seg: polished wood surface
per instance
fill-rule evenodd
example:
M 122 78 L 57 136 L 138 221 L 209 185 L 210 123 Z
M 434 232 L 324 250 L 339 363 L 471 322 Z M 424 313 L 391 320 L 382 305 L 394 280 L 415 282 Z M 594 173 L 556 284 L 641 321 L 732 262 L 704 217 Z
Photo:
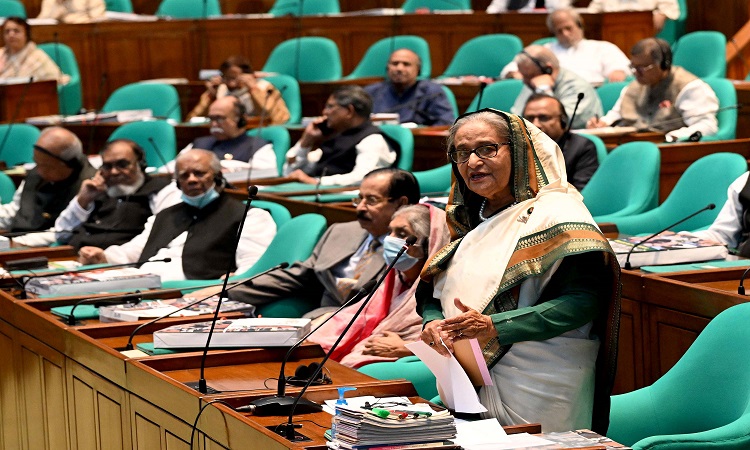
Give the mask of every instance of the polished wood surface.
M 22 121 L 29 117 L 59 114 L 57 83 L 53 80 L 46 81 L 36 81 L 31 83 L 13 84 L 0 84 L 0 123 L 6 123 L 18 121 Z

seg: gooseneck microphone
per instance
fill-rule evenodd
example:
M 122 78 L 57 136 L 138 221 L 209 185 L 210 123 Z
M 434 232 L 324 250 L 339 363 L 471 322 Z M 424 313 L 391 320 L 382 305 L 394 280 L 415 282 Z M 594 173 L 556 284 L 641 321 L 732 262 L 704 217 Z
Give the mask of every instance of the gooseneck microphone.
M 209 393 L 208 387 L 205 378 L 205 366 L 208 352 L 211 340 L 219 314 L 222 300 L 226 295 L 228 282 L 230 275 L 234 267 L 234 262 L 244 226 L 251 203 L 258 191 L 258 187 L 253 185 L 248 187 L 248 197 L 242 218 L 238 227 L 231 257 L 228 262 L 227 270 L 225 274 L 221 292 L 220 292 L 211 325 L 201 359 L 200 372 L 200 379 L 196 382 L 186 383 L 187 386 L 197 390 L 203 394 Z M 217 392 L 213 388 L 211 392 Z
M 149 136 L 148 141 L 154 150 L 154 151 L 162 164 L 170 178 L 173 178 L 173 174 L 169 167 L 165 157 L 156 143 L 153 137 Z
M 577 100 L 572 113 L 565 129 L 563 133 L 560 145 L 561 150 L 565 145 L 570 135 L 570 131 L 577 112 L 579 106 L 581 102 L 584 97 L 584 93 L 580 92 L 577 96 Z M 561 103 L 561 108 L 564 108 Z
M 328 171 L 328 165 L 324 166 L 319 177 L 317 177 L 317 181 L 315 187 L 315 203 L 320 203 L 321 199 L 321 194 L 320 190 L 322 182 L 322 178 L 326 176 Z
M 248 161 L 248 169 L 246 179 L 246 184 L 250 185 L 252 177 L 253 163 L 254 153 L 255 155 L 258 140 L 261 136 L 267 112 L 267 105 L 270 98 L 273 93 L 273 88 L 268 88 L 266 93 L 260 113 L 258 126 L 255 131 L 251 139 L 251 146 L 250 150 L 252 153 Z M 238 118 L 239 121 L 244 118 Z
M 477 97 L 478 98 L 477 105 L 475 112 L 480 110 L 481 108 L 482 100 L 484 91 L 487 87 L 487 83 L 483 81 L 481 83 L 480 81 Z
M 178 312 L 182 311 L 206 300 L 212 297 L 214 295 L 210 295 L 203 298 L 199 299 L 173 311 L 148 321 L 136 327 L 131 333 L 124 349 L 127 350 L 133 350 L 133 346 L 132 342 L 137 332 L 146 327 L 164 319 Z M 239 281 L 226 288 L 226 291 L 231 290 L 238 286 L 248 284 L 248 283 L 252 284 L 252 280 L 276 270 L 285 268 L 290 265 L 286 262 L 282 262 L 282 263 L 248 278 Z
M 745 295 L 745 289 L 743 285 L 744 281 L 746 277 L 750 271 L 750 267 L 744 271 L 740 279 L 739 285 L 738 288 L 738 294 L 743 295 Z
M 347 301 L 320 324 L 308 333 L 291 347 L 290 347 L 282 361 L 279 374 L 277 392 L 276 396 L 260 398 L 247 405 L 236 408 L 236 411 L 243 412 L 249 412 L 254 415 L 259 416 L 288 415 L 291 408 L 295 401 L 295 397 L 289 397 L 285 396 L 286 386 L 288 379 L 285 375 L 285 367 L 293 352 L 296 349 L 308 338 L 335 316 L 343 309 L 357 302 L 369 294 L 376 284 L 375 279 L 368 282 Z M 320 411 L 321 407 L 318 404 L 302 399 L 298 406 L 301 412 L 311 412 Z
M 84 304 L 92 304 L 96 307 L 111 305 L 128 304 L 138 304 L 143 300 L 143 296 L 140 291 L 135 291 L 134 293 L 126 294 L 120 294 L 104 297 L 83 299 L 75 303 L 72 308 L 66 319 L 67 324 L 71 326 L 75 326 L 77 322 L 74 313 L 77 307 Z
M 296 407 L 301 400 L 303 395 L 310 386 L 314 380 L 318 378 L 325 364 L 354 323 L 357 318 L 368 304 L 370 300 L 395 264 L 411 245 L 416 242 L 416 236 L 410 236 L 383 273 L 376 284 L 373 289 L 353 316 L 345 328 L 326 354 L 321 362 L 316 369 L 311 375 L 307 383 L 302 387 L 290 409 L 287 423 L 279 426 L 276 432 L 290 440 L 294 440 L 295 432 L 294 430 L 293 417 Z
M 627 271 L 631 269 L 631 265 L 629 261 L 631 255 L 635 249 L 637 247 L 643 244 L 652 239 L 658 235 L 680 224 L 705 211 L 715 209 L 716 205 L 714 203 L 710 203 L 710 204 L 670 225 L 659 231 L 653 234 L 633 245 L 631 249 L 628 251 L 625 262 L 624 267 Z

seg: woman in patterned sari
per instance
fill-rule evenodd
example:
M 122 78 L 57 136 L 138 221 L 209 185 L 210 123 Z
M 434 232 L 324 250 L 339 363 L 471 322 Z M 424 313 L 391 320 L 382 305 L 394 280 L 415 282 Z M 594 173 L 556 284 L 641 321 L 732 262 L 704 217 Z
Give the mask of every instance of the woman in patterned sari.
M 483 415 L 496 418 L 504 425 L 539 422 L 544 432 L 591 428 L 603 434 L 608 426 L 609 398 L 615 371 L 619 314 L 619 267 L 609 246 L 586 209 L 577 190 L 567 182 L 563 156 L 556 143 L 535 127 L 517 116 L 487 109 L 459 117 L 449 132 L 448 147 L 455 177 L 446 213 L 452 240 L 425 266 L 417 293 L 418 311 L 423 318 L 422 340 L 443 356 L 448 356 L 456 340 L 477 338 L 495 385 L 480 388 L 479 399 L 489 411 Z

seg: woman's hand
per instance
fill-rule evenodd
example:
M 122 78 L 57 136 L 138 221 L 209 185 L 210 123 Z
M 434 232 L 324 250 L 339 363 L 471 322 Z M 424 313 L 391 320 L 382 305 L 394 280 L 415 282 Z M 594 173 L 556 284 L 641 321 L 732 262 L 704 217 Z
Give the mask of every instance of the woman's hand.
M 453 300 L 455 305 L 463 314 L 442 321 L 441 330 L 451 343 L 456 340 L 476 338 L 485 342 L 497 336 L 497 332 L 490 316 L 485 315 L 464 305 L 458 297 Z
M 421 339 L 438 353 L 446 357 L 450 357 L 453 350 L 452 341 L 443 338 L 441 327 L 444 321 L 440 321 L 436 320 L 428 323 L 424 328 L 421 334 Z
M 401 357 L 408 356 L 412 354 L 405 346 L 405 343 L 397 333 L 390 331 L 384 331 L 382 335 L 370 337 L 365 343 L 365 349 L 362 354 L 386 357 Z

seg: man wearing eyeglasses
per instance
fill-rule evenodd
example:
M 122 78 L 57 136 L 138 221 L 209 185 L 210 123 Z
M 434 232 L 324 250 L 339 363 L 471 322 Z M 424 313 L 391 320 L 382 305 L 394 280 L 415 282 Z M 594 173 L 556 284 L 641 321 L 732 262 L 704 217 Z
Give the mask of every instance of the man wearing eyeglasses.
M 146 164 L 144 151 L 137 143 L 126 139 L 117 139 L 108 143 L 100 153 L 102 165 L 93 177 L 82 182 L 78 195 L 68 204 L 55 223 L 57 241 L 71 245 L 77 250 L 84 246 L 105 247 L 126 243 L 143 231 L 147 219 L 160 211 L 181 201 L 180 192 L 168 177 L 151 177 L 145 173 Z
M 640 130 L 651 130 L 665 133 L 665 139 L 669 142 L 686 139 L 694 135 L 698 137 L 716 134 L 718 127 L 716 113 L 719 108 L 718 99 L 709 85 L 681 67 L 672 66 L 672 52 L 668 42 L 658 38 L 648 38 L 638 42 L 631 51 L 631 67 L 636 79 L 623 89 L 618 100 L 610 111 L 600 119 L 594 118 L 588 121 L 587 128 L 597 128 L 611 126 L 633 126 Z
M 399 207 L 409 204 L 415 204 L 419 201 L 420 193 L 418 182 L 410 172 L 394 168 L 381 168 L 368 173 L 361 183 L 359 195 L 355 200 L 358 221 L 334 224 L 328 228 L 314 249 L 312 255 L 304 261 L 296 262 L 284 270 L 278 270 L 254 279 L 251 285 L 241 286 L 229 292 L 230 299 L 260 305 L 291 298 L 304 299 L 307 304 L 320 306 L 305 317 L 315 318 L 340 306 L 354 293 L 371 280 L 376 279 L 385 267 L 382 243 L 389 231 L 388 227 L 392 216 Z M 213 293 L 208 289 L 199 292 L 196 296 Z
M 588 182 L 593 174 L 599 166 L 596 148 L 591 140 L 570 132 L 566 129 L 569 118 L 559 100 L 554 97 L 543 94 L 533 94 L 528 100 L 524 109 L 523 117 L 540 129 L 557 143 L 563 153 L 568 182 L 573 185 L 580 191 Z
M 93 176 L 96 172 L 83 153 L 81 141 L 72 132 L 60 127 L 48 127 L 42 131 L 34 147 L 33 158 L 36 166 L 27 173 L 25 179 L 17 189 L 11 202 L 0 206 L 0 229 L 16 232 L 51 230 L 50 232 L 30 234 L 14 238 L 14 243 L 30 246 L 45 246 L 54 242 L 54 234 L 51 229 L 60 213 L 76 194 L 84 180 Z

